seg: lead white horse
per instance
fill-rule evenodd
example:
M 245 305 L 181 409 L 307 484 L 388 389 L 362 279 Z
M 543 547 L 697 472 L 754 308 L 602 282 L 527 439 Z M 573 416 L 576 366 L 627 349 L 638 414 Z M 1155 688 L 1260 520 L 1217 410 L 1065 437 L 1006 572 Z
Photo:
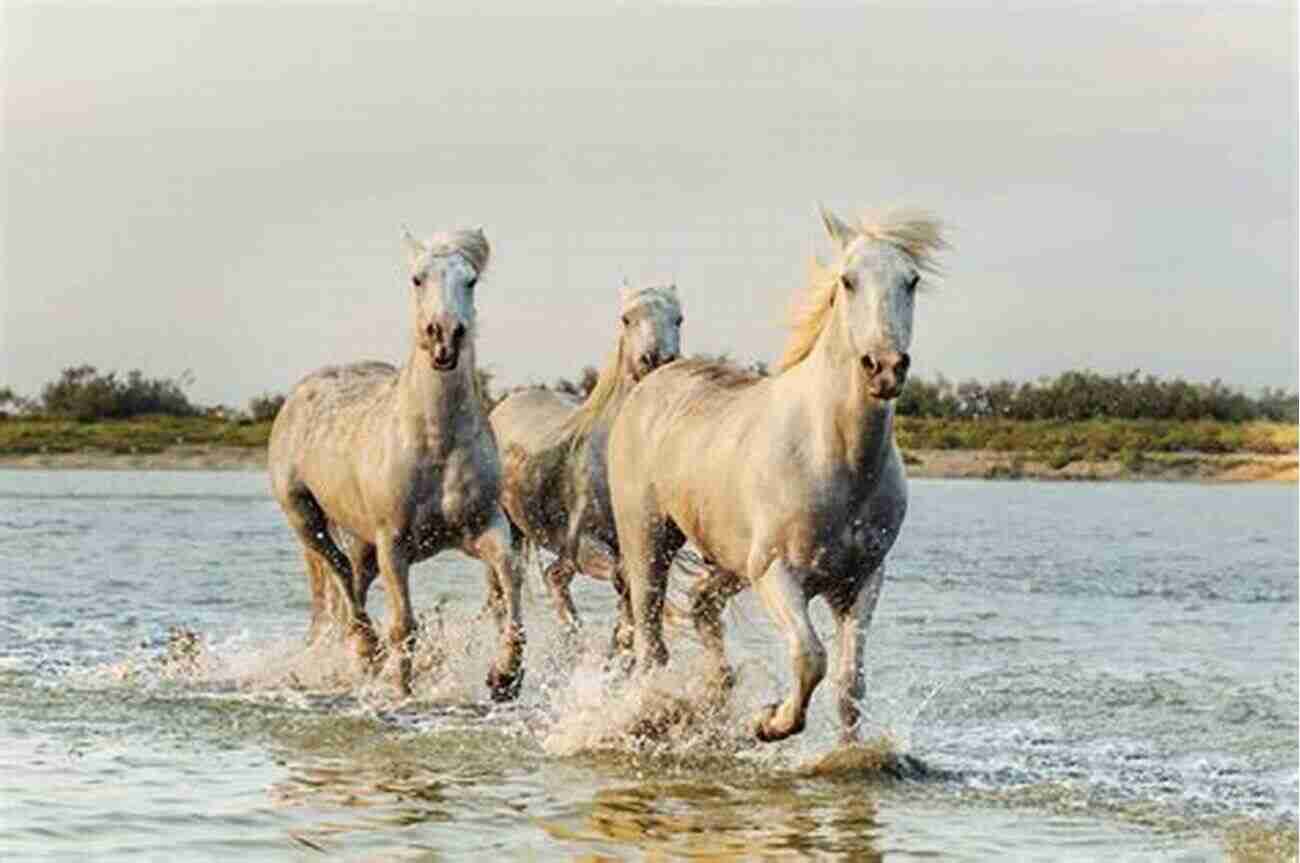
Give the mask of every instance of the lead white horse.
M 297 384 L 277 416 L 270 436 L 268 464 L 273 492 L 303 546 L 313 597 L 312 636 L 318 636 L 331 613 L 341 614 L 359 655 L 372 657 L 376 640 L 365 612 L 366 593 L 376 575 L 382 576 L 390 608 L 389 648 L 398 655 L 398 686 L 409 693 L 414 620 L 409 595 L 409 566 L 446 549 L 458 549 L 485 562 L 491 571 L 500 650 L 488 675 L 489 691 L 497 701 L 515 697 L 521 680 L 524 633 L 520 613 L 521 568 L 510 525 L 499 504 L 501 473 L 495 442 L 478 397 L 475 373 L 475 287 L 489 261 L 489 244 L 480 229 L 435 235 L 427 244 L 405 235 L 409 260 L 413 347 L 403 368 L 375 362 L 320 369 Z
M 803 730 L 809 698 L 827 671 L 826 652 L 808 617 L 808 603 L 816 595 L 826 598 L 836 623 L 837 679 L 843 740 L 858 739 L 865 637 L 880 591 L 885 561 L 906 513 L 907 489 L 903 464 L 893 439 L 893 401 L 907 377 L 916 292 L 923 276 L 937 271 L 935 256 L 945 245 L 938 222 L 921 214 L 900 213 L 877 221 L 849 224 L 823 211 L 824 225 L 837 246 L 836 260 L 829 268 L 814 264 L 810 284 L 775 376 L 764 378 L 721 363 L 684 360 L 662 368 L 642 382 L 627 399 L 612 428 L 608 453 L 612 501 L 633 614 L 636 661 L 641 670 L 668 662 L 662 635 L 666 576 L 674 554 L 686 540 L 698 548 L 713 572 L 697 587 L 696 627 L 725 670 L 725 656 L 716 615 L 728 597 L 747 585 L 755 588 L 789 648 L 795 684 L 785 701 L 766 707 L 755 720 L 756 737 L 769 742 Z
M 558 556 L 545 572 L 545 585 L 558 615 L 570 630 L 577 630 L 580 621 L 568 587 L 576 571 L 611 582 L 619 594 L 620 619 L 613 638 L 616 644 L 622 637 L 630 641 L 630 614 L 619 574 L 617 537 L 610 504 L 605 455 L 609 430 L 626 397 L 644 376 L 679 357 L 682 312 L 675 284 L 638 287 L 624 286 L 620 293 L 618 341 L 589 396 L 579 405 L 565 395 L 541 388 L 524 389 L 507 397 L 489 414 L 504 466 L 502 503 L 512 522 L 524 534 L 525 542 L 548 550 Z

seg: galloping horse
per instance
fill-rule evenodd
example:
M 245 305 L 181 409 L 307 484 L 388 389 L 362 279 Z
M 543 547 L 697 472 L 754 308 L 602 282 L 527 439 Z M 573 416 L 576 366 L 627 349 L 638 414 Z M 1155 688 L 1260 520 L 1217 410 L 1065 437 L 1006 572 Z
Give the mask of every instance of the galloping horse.
M 410 686 L 410 641 L 414 626 L 408 586 L 408 567 L 445 549 L 456 548 L 487 563 L 493 574 L 500 648 L 486 683 L 497 701 L 515 697 L 522 678 L 523 627 L 520 615 L 520 566 L 509 523 L 499 504 L 500 467 L 493 437 L 478 398 L 475 374 L 475 287 L 489 260 L 489 244 L 480 229 L 436 235 L 425 245 L 407 234 L 414 345 L 403 368 L 375 362 L 324 368 L 303 379 L 287 398 L 272 427 L 268 462 L 273 492 L 303 546 L 313 597 L 312 637 L 319 634 L 336 596 L 358 654 L 369 659 L 375 651 L 375 637 L 364 608 L 368 587 L 381 574 L 391 609 L 388 642 L 399 658 L 398 685 L 407 694 Z M 338 591 L 331 591 L 327 571 L 333 574 Z
M 666 575 L 675 551 L 687 540 L 700 550 L 713 572 L 697 587 L 696 629 L 726 669 L 717 614 L 728 597 L 752 584 L 787 643 L 793 665 L 794 689 L 782 703 L 766 707 L 754 720 L 759 740 L 779 740 L 803 730 L 809 699 L 826 672 L 826 653 L 807 615 L 810 598 L 824 596 L 837 626 L 839 713 L 845 742 L 858 738 L 865 636 L 879 595 L 885 555 L 893 545 L 905 515 L 907 495 L 904 467 L 893 438 L 893 405 L 908 373 L 915 296 L 922 276 L 937 271 L 935 255 L 945 247 L 939 223 L 921 214 L 900 213 L 873 223 L 848 224 L 823 210 L 824 225 L 839 248 L 836 262 L 827 268 L 814 263 L 811 282 L 775 376 L 763 378 L 717 362 L 683 361 L 664 367 L 646 379 L 627 399 L 611 430 L 608 453 L 613 506 L 633 615 L 636 661 L 641 669 L 668 662 L 661 632 Z
M 620 407 L 637 382 L 663 364 L 676 360 L 680 352 L 680 329 L 683 319 L 676 289 L 672 284 L 635 289 L 625 285 L 621 293 L 619 341 L 586 400 L 579 406 L 556 392 L 539 388 L 519 391 L 503 400 L 489 415 L 504 467 L 502 503 L 511 520 L 530 542 L 558 555 L 545 574 L 546 588 L 561 620 L 572 630 L 578 627 L 578 617 L 568 587 L 577 571 L 612 582 L 620 595 L 620 624 L 614 639 L 630 638 L 630 614 L 618 570 L 617 537 L 609 502 L 606 451 L 609 429 Z

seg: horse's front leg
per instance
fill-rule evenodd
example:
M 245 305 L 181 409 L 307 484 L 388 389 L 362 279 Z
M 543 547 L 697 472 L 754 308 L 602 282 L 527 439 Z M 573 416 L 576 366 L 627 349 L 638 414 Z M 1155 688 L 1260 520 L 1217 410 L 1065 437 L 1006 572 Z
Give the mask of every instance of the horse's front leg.
M 838 656 L 836 683 L 841 724 L 840 743 L 857 742 L 860 732 L 860 707 L 865 691 L 865 673 L 864 662 L 866 635 L 878 601 L 884 574 L 884 566 L 882 562 L 861 584 L 856 593 L 842 601 L 832 600 L 830 604 L 836 624 L 836 649 Z
M 769 613 L 785 638 L 793 666 L 794 688 L 783 702 L 766 707 L 755 720 L 755 735 L 764 742 L 779 740 L 801 732 L 805 725 L 807 707 L 813 692 L 824 676 L 827 664 L 826 654 L 808 616 L 809 598 L 804 589 L 802 573 L 779 559 L 757 581 L 755 587 Z
M 487 684 L 494 701 L 508 701 L 517 697 L 524 676 L 523 651 L 526 639 L 521 614 L 521 588 L 522 574 L 517 545 L 514 540 L 510 525 L 502 511 L 498 509 L 484 532 L 470 540 L 468 552 L 490 566 L 496 585 L 495 591 L 490 591 L 499 633 L 499 648 L 497 657 L 487 676 Z
M 626 543 L 620 533 L 620 542 L 623 559 L 625 584 L 633 619 L 633 644 L 637 668 L 642 673 L 667 664 L 669 656 L 663 637 L 663 616 L 668 573 L 673 555 L 683 542 L 679 539 L 674 543 L 668 523 L 660 521 L 645 532 L 638 530 L 631 534 L 631 542 Z
M 376 537 L 376 552 L 380 574 L 384 581 L 386 597 L 390 607 L 390 622 L 388 632 L 389 647 L 397 662 L 398 686 L 402 695 L 410 695 L 411 661 L 411 642 L 415 626 L 409 592 L 409 578 L 410 556 L 397 534 L 393 532 Z
M 338 622 L 337 603 L 333 595 L 333 577 L 325 569 L 329 564 L 317 552 L 305 547 L 303 552 L 307 570 L 311 599 L 311 619 L 307 639 L 309 645 L 315 643 Z
M 728 688 L 734 684 L 734 674 L 726 655 L 722 618 L 727 602 L 744 588 L 744 582 L 733 573 L 723 570 L 712 570 L 692 588 L 691 617 L 695 631 L 703 646 L 713 658 L 719 683 Z
M 379 573 L 375 546 L 353 537 L 347 552 L 352 568 L 352 585 L 357 611 L 357 618 L 362 624 L 354 628 L 349 637 L 353 640 L 353 651 L 365 661 L 370 662 L 378 655 L 378 643 L 368 615 L 365 610 L 368 591 Z M 338 590 L 330 594 L 337 601 Z

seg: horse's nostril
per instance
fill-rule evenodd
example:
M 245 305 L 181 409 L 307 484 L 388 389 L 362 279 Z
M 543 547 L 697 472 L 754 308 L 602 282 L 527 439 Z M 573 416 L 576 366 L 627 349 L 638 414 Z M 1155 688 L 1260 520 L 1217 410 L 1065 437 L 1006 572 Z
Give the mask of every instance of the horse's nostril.
M 872 356 L 868 354 L 864 354 L 861 361 L 865 369 L 871 374 L 875 374 L 878 368 L 878 364 Z
M 466 332 L 466 327 L 461 323 L 457 323 L 453 330 L 452 337 L 454 341 L 458 341 L 464 337 Z
M 909 369 L 911 361 L 910 359 L 910 355 L 906 353 L 902 353 L 900 356 L 895 369 L 899 372 L 905 372 Z

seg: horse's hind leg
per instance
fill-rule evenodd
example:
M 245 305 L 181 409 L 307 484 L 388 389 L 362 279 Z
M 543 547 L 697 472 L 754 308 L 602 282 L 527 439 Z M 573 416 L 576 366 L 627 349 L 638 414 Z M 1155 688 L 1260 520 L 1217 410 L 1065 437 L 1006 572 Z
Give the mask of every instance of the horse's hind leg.
M 857 741 L 860 731 L 860 705 L 865 692 L 865 676 L 864 661 L 866 637 L 878 600 L 883 581 L 884 567 L 883 562 L 865 580 L 855 593 L 849 597 L 831 599 L 830 606 L 837 626 L 836 645 L 838 664 L 835 676 L 841 725 L 840 739 L 843 744 Z
M 824 676 L 827 663 L 825 651 L 808 617 L 808 598 L 798 571 L 778 559 L 757 580 L 755 587 L 776 624 L 784 636 L 790 653 L 795 681 L 793 690 L 782 703 L 766 707 L 756 719 L 755 735 L 762 741 L 779 740 L 801 732 L 805 724 L 807 706 L 813 692 Z
M 551 603 L 557 615 L 569 633 L 575 633 L 581 628 L 580 620 L 570 592 L 570 584 L 577 571 L 572 562 L 560 556 L 548 566 L 543 577 Z
M 494 701 L 508 701 L 517 697 L 524 673 L 523 654 L 525 639 L 520 600 L 522 570 L 519 559 L 519 544 L 509 522 L 499 509 L 486 530 L 478 536 L 471 539 L 466 550 L 489 566 L 496 580 L 495 592 L 490 589 L 499 635 L 499 650 L 495 661 L 487 676 L 487 686 Z
M 619 616 L 614 630 L 612 647 L 616 650 L 622 645 L 630 649 L 632 637 L 632 616 L 625 584 L 620 573 L 620 565 L 617 555 L 606 543 L 590 535 L 581 535 L 578 540 L 577 555 L 577 569 L 590 577 L 609 581 L 616 592 Z M 572 600 L 566 583 L 564 589 L 565 599 L 572 608 Z
M 353 585 L 351 561 L 338 546 L 331 535 L 327 518 L 315 498 L 307 488 L 301 487 L 290 493 L 285 511 L 291 526 L 309 553 L 314 553 L 327 565 L 334 577 L 338 595 L 343 601 L 343 617 L 350 625 L 361 631 L 369 627 L 356 601 Z M 312 580 L 313 612 L 317 593 L 317 580 L 324 582 L 324 577 L 318 578 L 309 558 L 309 576 Z M 328 590 L 321 584 L 322 598 L 329 607 Z M 325 567 L 320 565 L 319 571 L 322 575 Z

